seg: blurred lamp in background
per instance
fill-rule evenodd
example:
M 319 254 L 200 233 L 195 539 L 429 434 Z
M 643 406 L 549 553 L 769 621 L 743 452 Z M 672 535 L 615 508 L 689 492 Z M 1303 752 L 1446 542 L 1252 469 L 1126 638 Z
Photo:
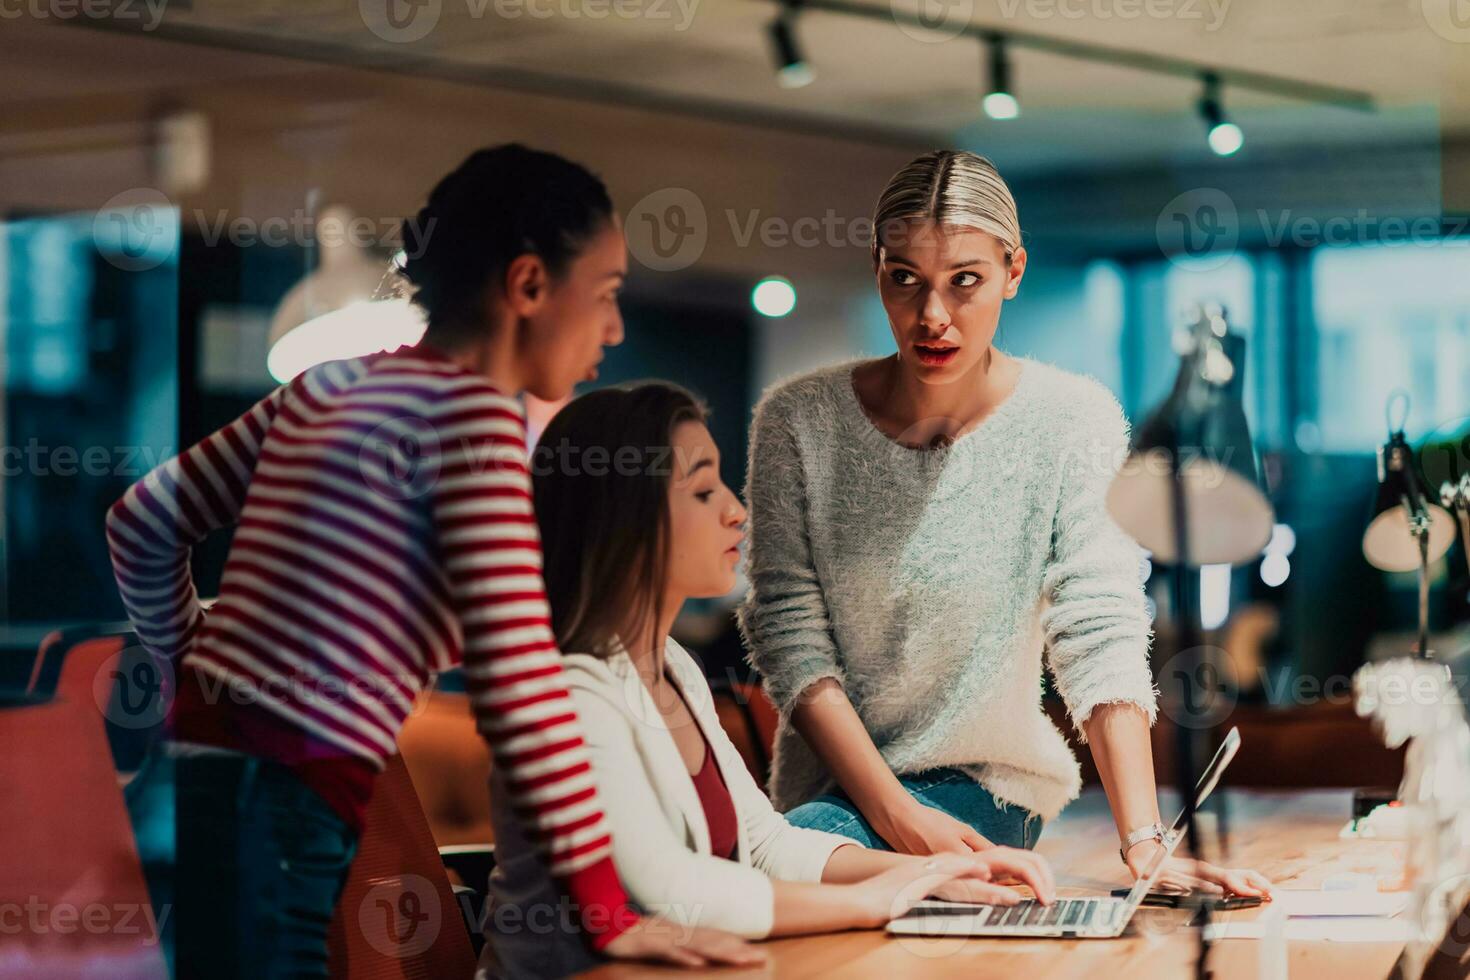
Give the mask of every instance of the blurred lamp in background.
M 1454 522 L 1447 509 L 1434 501 L 1413 467 L 1413 452 L 1402 431 L 1396 431 L 1378 451 L 1378 490 L 1363 541 L 1363 550 L 1368 562 L 1381 570 L 1393 572 L 1409 572 L 1420 568 L 1422 554 L 1427 552 L 1430 562 L 1442 557 L 1454 542 Z
M 1244 141 L 1243 132 L 1239 126 L 1225 118 L 1221 105 L 1219 79 L 1212 73 L 1207 73 L 1203 76 L 1204 92 L 1199 103 L 1199 110 L 1208 128 L 1207 140 L 1213 152 L 1220 156 L 1231 156 L 1242 148 Z
M 1398 392 L 1389 399 L 1389 440 L 1378 451 L 1378 489 L 1362 544 L 1364 556 L 1374 567 L 1391 572 L 1419 571 L 1419 633 L 1417 655 L 1422 659 L 1428 659 L 1428 622 L 1429 564 L 1439 559 L 1448 551 L 1454 540 L 1454 521 L 1448 512 L 1433 500 L 1414 463 L 1414 454 L 1402 430 L 1408 414 L 1408 393 Z M 1394 404 L 1401 399 L 1404 405 L 1403 417 L 1396 426 L 1391 419 Z
M 361 356 L 417 343 L 422 338 L 426 325 L 421 313 L 409 300 L 402 297 L 382 300 L 360 300 L 312 319 L 292 329 L 273 342 L 267 358 L 267 366 L 273 378 L 283 384 L 311 367 L 327 361 Z
M 209 118 L 202 112 L 176 107 L 171 107 L 161 111 L 151 120 L 150 141 L 151 171 L 158 187 L 176 201 L 180 196 L 197 192 L 207 184 L 211 170 L 211 132 Z
M 795 23 L 800 0 L 784 0 L 781 11 L 769 27 L 769 31 L 778 82 L 781 87 L 792 89 L 804 87 L 815 79 L 815 73 L 800 51 L 795 34 Z
M 1012 89 L 1009 57 L 1004 36 L 995 34 L 989 40 L 989 84 L 986 95 L 982 98 L 982 107 L 987 116 L 996 120 L 1010 120 L 1018 117 L 1020 113 L 1019 103 Z
M 1446 509 L 1457 514 L 1460 522 L 1462 535 L 1462 547 L 1467 563 L 1470 568 L 1470 473 L 1465 473 L 1457 483 L 1448 481 L 1441 484 L 1441 502 Z
M 1294 530 L 1287 524 L 1277 524 L 1265 549 L 1265 554 L 1259 572 L 1262 581 L 1269 587 L 1275 588 L 1285 583 L 1291 572 L 1290 556 L 1295 548 L 1296 538 Z
M 1234 565 L 1256 558 L 1269 542 L 1275 525 L 1273 508 L 1262 492 L 1242 398 L 1244 374 L 1235 367 L 1244 364 L 1245 340 L 1228 329 L 1223 308 L 1201 309 L 1195 321 L 1175 337 L 1181 363 L 1174 387 L 1164 404 L 1140 427 L 1130 457 L 1108 491 L 1107 508 L 1118 523 L 1161 563 L 1174 564 L 1179 553 L 1174 507 L 1175 459 L 1179 461 L 1187 565 Z
M 360 356 L 418 342 L 427 326 L 419 309 L 402 297 L 379 299 L 382 285 L 393 277 L 397 262 L 386 263 L 368 248 L 353 241 L 349 233 L 354 216 L 347 208 L 331 207 L 324 210 L 316 223 L 317 262 L 304 278 L 286 294 L 275 312 L 269 331 L 267 369 L 278 382 L 285 383 L 312 366 L 330 360 Z

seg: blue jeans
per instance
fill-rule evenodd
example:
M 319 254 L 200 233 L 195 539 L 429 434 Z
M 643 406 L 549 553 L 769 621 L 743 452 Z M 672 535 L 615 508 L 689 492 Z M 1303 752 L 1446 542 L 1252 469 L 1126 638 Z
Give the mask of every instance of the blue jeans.
M 231 752 L 181 757 L 167 744 L 155 747 L 127 791 L 131 816 L 173 978 L 327 977 L 327 932 L 358 843 L 355 832 L 289 769 L 271 761 Z
M 995 844 L 1029 849 L 1035 846 L 1043 826 L 1039 817 L 1022 807 L 998 802 L 985 788 L 957 768 L 941 768 L 899 777 L 900 783 L 920 803 L 942 811 L 968 825 Z M 790 824 L 848 837 L 871 849 L 892 850 L 844 793 L 825 795 L 791 809 L 785 815 Z

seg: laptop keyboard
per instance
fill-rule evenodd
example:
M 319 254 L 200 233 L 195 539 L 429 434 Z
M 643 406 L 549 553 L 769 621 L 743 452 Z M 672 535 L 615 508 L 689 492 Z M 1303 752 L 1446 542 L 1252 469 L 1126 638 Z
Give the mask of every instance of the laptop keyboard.
M 1047 927 L 1051 926 L 1070 927 L 1085 927 L 1092 924 L 1099 902 L 1095 899 L 1061 899 L 1048 906 L 1032 900 L 1026 900 L 1014 906 L 993 906 L 983 922 L 985 926 L 1020 927 Z
M 1043 927 L 1084 928 L 1095 924 L 1101 904 L 1098 898 L 1079 898 L 1075 899 L 1060 899 L 1048 906 L 1033 900 L 1026 900 L 1012 906 L 989 906 L 957 905 L 952 907 L 932 906 L 916 909 L 911 914 L 927 915 L 942 914 L 973 914 L 980 918 L 978 924 L 988 927 Z

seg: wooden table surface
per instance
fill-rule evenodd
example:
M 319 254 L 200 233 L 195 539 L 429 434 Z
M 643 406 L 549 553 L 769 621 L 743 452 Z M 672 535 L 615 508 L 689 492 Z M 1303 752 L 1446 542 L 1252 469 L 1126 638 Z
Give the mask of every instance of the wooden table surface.
M 1112 940 L 936 939 L 886 936 L 880 929 L 776 940 L 762 944 L 770 961 L 761 969 L 685 971 L 635 964 L 610 964 L 584 975 L 604 980 L 638 977 L 706 976 L 734 980 L 761 977 L 831 977 L 897 980 L 910 977 L 1021 978 L 1025 980 L 1113 977 L 1192 977 L 1198 931 L 1181 927 L 1182 912 L 1143 908 L 1135 916 L 1126 936 Z M 1391 888 L 1404 866 L 1402 843 L 1340 840 L 1337 834 L 1350 815 L 1350 791 L 1279 792 L 1229 792 L 1224 799 L 1227 863 L 1262 871 L 1281 888 L 1315 888 L 1330 876 L 1365 872 Z M 1037 849 L 1051 860 L 1062 895 L 1099 894 L 1126 883 L 1126 872 L 1117 856 L 1116 832 L 1100 790 L 1090 790 L 1046 830 Z M 1403 949 L 1401 943 L 1292 942 L 1288 946 L 1288 967 L 1291 978 L 1384 978 Z M 1242 939 L 1215 943 L 1209 960 L 1216 978 L 1259 977 L 1260 942 Z M 1261 913 L 1244 909 L 1219 918 L 1245 921 Z

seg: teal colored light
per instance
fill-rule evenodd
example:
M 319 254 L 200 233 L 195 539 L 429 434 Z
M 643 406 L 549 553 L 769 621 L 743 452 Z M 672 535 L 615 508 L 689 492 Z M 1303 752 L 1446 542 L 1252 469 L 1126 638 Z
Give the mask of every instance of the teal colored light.
M 1230 156 L 1242 148 L 1244 140 L 1243 132 L 1238 125 L 1228 122 L 1222 122 L 1212 127 L 1208 135 L 1208 141 L 1211 148 L 1218 156 Z
M 754 308 L 763 315 L 774 318 L 786 316 L 795 308 L 797 297 L 796 290 L 791 282 L 781 277 L 772 276 L 761 280 L 752 290 L 751 301 Z
M 1015 96 L 1007 92 L 1001 91 L 997 91 L 987 94 L 982 101 L 982 106 L 987 116 L 996 120 L 1008 120 L 1017 118 L 1020 113 L 1019 103 Z

